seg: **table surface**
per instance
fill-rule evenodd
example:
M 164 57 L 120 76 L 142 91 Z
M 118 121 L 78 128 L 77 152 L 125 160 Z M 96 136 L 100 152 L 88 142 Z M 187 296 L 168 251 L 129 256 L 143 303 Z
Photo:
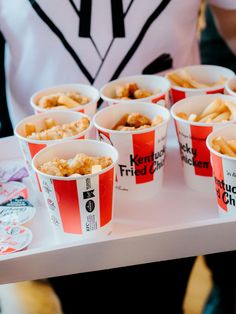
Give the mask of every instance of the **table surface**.
M 120 192 L 115 195 L 114 221 L 112 234 L 108 236 L 100 236 L 95 239 L 87 239 L 70 242 L 57 242 L 54 237 L 48 217 L 46 207 L 37 203 L 28 179 L 24 182 L 28 185 L 30 192 L 30 199 L 37 209 L 37 213 L 30 226 L 33 233 L 33 240 L 27 250 L 0 257 L 0 284 L 91 271 L 125 266 L 205 254 L 236 249 L 236 218 L 219 218 L 214 190 L 202 193 L 191 190 L 184 183 L 176 138 L 171 130 L 167 143 L 167 157 L 165 169 L 165 178 L 163 188 L 155 198 L 144 201 L 130 201 Z M 9 159 L 22 159 L 18 143 L 14 136 L 0 140 L 0 160 Z

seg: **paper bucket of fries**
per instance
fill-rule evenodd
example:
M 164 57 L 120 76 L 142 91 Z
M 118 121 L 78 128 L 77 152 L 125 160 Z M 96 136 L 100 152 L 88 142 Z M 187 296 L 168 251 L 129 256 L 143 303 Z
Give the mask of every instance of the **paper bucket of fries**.
M 101 98 L 108 104 L 112 104 L 121 103 L 127 104 L 138 101 L 156 103 L 163 106 L 168 106 L 168 94 L 170 87 L 170 82 L 165 78 L 160 76 L 154 75 L 139 75 L 133 76 L 125 77 L 112 81 L 103 86 L 100 91 Z
M 47 112 L 53 110 L 65 110 L 76 111 L 84 113 L 91 117 L 95 114 L 97 107 L 97 103 L 99 99 L 99 93 L 97 89 L 91 86 L 83 84 L 65 84 L 46 88 L 37 92 L 31 97 L 30 102 L 34 110 L 35 114 Z
M 110 233 L 112 228 L 113 200 L 115 174 L 114 167 L 118 158 L 118 154 L 116 149 L 110 145 L 92 140 L 84 140 L 82 141 L 72 141 L 56 144 L 45 148 L 35 155 L 32 162 L 32 166 L 37 173 L 42 187 L 44 197 L 55 234 L 58 239 L 75 239 L 79 237 L 92 237 Z
M 208 136 L 207 141 L 207 146 L 210 152 L 215 186 L 218 205 L 219 211 L 220 216 L 228 217 L 232 216 L 236 217 L 236 125 L 232 124 L 217 130 L 213 132 Z
M 190 97 L 177 102 L 171 109 L 171 113 L 175 121 L 176 131 L 179 143 L 180 152 L 185 180 L 187 185 L 194 190 L 203 191 L 209 191 L 213 183 L 212 176 L 212 168 L 210 162 L 210 153 L 206 146 L 206 138 L 211 132 L 218 128 L 236 121 L 236 98 L 229 96 L 218 94 L 216 95 L 203 95 Z
M 74 140 L 87 138 L 92 127 L 92 123 L 89 116 L 79 112 L 67 111 L 53 111 L 35 115 L 29 116 L 18 123 L 15 128 L 14 132 L 18 139 L 20 144 L 27 167 L 34 187 L 38 190 L 41 190 L 37 175 L 32 169 L 31 162 L 35 154 L 45 147 L 56 143 L 62 141 L 64 142 L 68 140 L 74 139 Z
M 233 71 L 229 69 L 220 66 L 210 65 L 194 65 L 183 68 L 177 69 L 167 74 L 167 78 L 169 79 L 171 83 L 170 96 L 173 103 L 185 98 L 198 95 L 221 93 L 224 93 L 224 88 L 226 81 L 234 77 L 235 75 Z
M 140 199 L 145 199 L 154 196 L 161 189 L 163 180 L 163 170 L 165 161 L 167 128 L 170 117 L 169 111 L 165 108 L 160 106 L 154 106 L 150 103 L 145 103 L 138 102 L 127 104 L 118 104 L 114 106 L 110 106 L 103 109 L 96 113 L 93 120 L 100 140 L 111 144 L 119 151 L 119 160 L 117 165 L 116 188 L 118 192 L 130 198 Z
M 231 78 L 229 81 L 226 82 L 225 87 L 225 94 L 232 95 L 230 96 L 235 96 L 236 98 L 236 77 Z

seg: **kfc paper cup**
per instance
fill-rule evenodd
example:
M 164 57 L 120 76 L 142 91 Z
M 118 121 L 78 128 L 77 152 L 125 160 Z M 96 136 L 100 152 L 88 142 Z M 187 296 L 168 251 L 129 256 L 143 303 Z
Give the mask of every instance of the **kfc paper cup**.
M 234 77 L 235 73 L 231 70 L 220 66 L 210 65 L 191 65 L 193 66 L 184 67 L 193 79 L 200 83 L 211 84 L 221 79 L 221 77 L 225 77 L 227 81 L 228 80 Z M 171 84 L 170 92 L 170 96 L 173 103 L 185 98 L 198 95 L 221 93 L 223 94 L 224 92 L 225 83 L 218 85 L 213 87 L 201 88 L 186 88 Z M 173 72 L 180 70 L 181 69 L 177 69 Z
M 236 77 L 231 78 L 226 84 L 225 87 L 225 94 L 226 94 L 236 97 Z
M 215 186 L 218 205 L 219 211 L 220 216 L 227 217 L 236 217 L 236 158 L 221 154 L 216 151 L 212 148 L 212 140 L 219 136 L 221 136 L 226 139 L 236 139 L 236 125 L 232 124 L 222 128 L 218 129 L 210 134 L 207 139 L 207 146 L 210 152 Z
M 185 181 L 189 187 L 195 190 L 208 192 L 213 182 L 212 175 L 212 169 L 210 161 L 210 153 L 206 146 L 206 138 L 211 132 L 225 125 L 235 122 L 234 120 L 218 123 L 203 123 L 190 121 L 179 118 L 176 114 L 183 112 L 189 115 L 190 113 L 200 114 L 206 106 L 216 99 L 219 98 L 223 100 L 229 100 L 236 103 L 236 98 L 226 95 L 217 94 L 213 95 L 205 95 L 195 96 L 183 99 L 172 106 L 171 113 L 175 121 L 176 131 L 179 143 L 180 151 Z
M 54 144 L 58 142 L 63 142 L 74 139 L 74 140 L 87 138 L 92 127 L 92 122 L 88 116 L 82 113 L 73 111 L 50 111 L 52 112 L 41 113 L 43 114 L 29 116 L 18 123 L 15 128 L 14 132 L 17 137 L 19 141 L 28 170 L 34 187 L 38 187 L 41 192 L 41 188 L 36 174 L 33 170 L 31 164 L 32 159 L 36 153 L 45 147 Z M 44 124 L 45 119 L 50 118 L 54 119 L 60 124 L 66 124 L 78 120 L 83 117 L 87 117 L 90 121 L 90 127 L 78 134 L 73 136 L 62 139 L 52 140 L 36 140 L 25 137 L 25 131 L 24 127 L 26 123 L 32 123 L 36 125 L 36 130 L 42 129 Z
M 164 161 L 165 163 L 167 127 L 170 117 L 169 111 L 166 108 L 147 103 L 136 102 L 128 104 L 119 104 L 107 107 L 97 112 L 93 120 L 99 136 L 100 140 L 108 143 L 114 146 L 119 151 L 119 159 L 116 170 L 117 175 L 116 180 L 116 189 L 121 191 L 127 198 L 142 199 L 146 199 L 156 194 L 162 188 Z M 133 131 L 123 131 L 111 130 L 114 126 L 124 114 L 138 112 L 152 119 L 159 114 L 163 117 L 163 122 L 156 126 L 145 129 Z
M 127 105 L 132 102 L 144 102 L 157 103 L 163 106 L 168 106 L 168 94 L 170 87 L 170 82 L 165 78 L 160 76 L 154 75 L 136 75 L 138 76 L 133 76 L 121 78 L 110 82 L 101 88 L 100 93 L 102 99 L 109 104 L 123 103 Z M 152 92 L 151 96 L 144 98 L 126 100 L 122 99 L 115 99 L 115 90 L 116 86 L 124 86 L 128 83 L 137 83 L 140 89 L 146 89 Z
M 53 109 L 48 109 L 42 108 L 38 106 L 38 101 L 39 101 L 41 97 L 60 92 L 78 92 L 85 96 L 89 97 L 91 99 L 90 102 L 84 105 L 79 105 L 76 107 L 65 109 L 60 109 L 64 111 L 66 111 L 65 110 L 82 112 L 91 117 L 95 114 L 97 107 L 97 103 L 99 99 L 99 93 L 97 89 L 91 86 L 83 84 L 67 84 L 65 85 L 60 85 L 47 88 L 39 91 L 34 94 L 33 95 L 30 100 L 30 103 L 34 110 L 35 114 L 48 112 L 52 110 L 58 110 L 57 108 Z
M 118 156 L 117 150 L 110 145 L 92 140 L 85 140 L 81 141 L 71 141 L 53 145 L 42 150 L 33 158 L 32 165 L 34 169 L 37 173 L 42 187 L 44 198 L 48 208 L 51 222 L 57 238 L 66 239 L 73 239 L 82 236 L 88 237 L 103 234 L 107 234 L 111 232 L 111 227 L 113 207 L 114 184 L 115 174 L 114 167 L 117 162 Z M 108 167 L 94 174 L 72 177 L 62 177 L 49 175 L 39 171 L 38 168 L 44 162 L 50 161 L 55 157 L 62 158 L 67 160 L 74 157 L 79 153 L 84 153 L 91 156 L 104 156 L 111 157 L 113 163 Z

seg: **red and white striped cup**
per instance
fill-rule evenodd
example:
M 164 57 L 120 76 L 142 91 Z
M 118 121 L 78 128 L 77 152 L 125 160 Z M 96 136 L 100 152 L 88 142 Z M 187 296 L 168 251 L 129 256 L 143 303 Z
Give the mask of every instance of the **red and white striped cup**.
M 92 122 L 89 116 L 79 112 L 69 111 L 52 111 L 36 115 L 32 115 L 20 121 L 15 127 L 14 132 L 17 137 L 19 141 L 26 164 L 28 170 L 32 181 L 33 185 L 37 191 L 42 191 L 38 179 L 37 174 L 33 171 L 31 163 L 34 156 L 39 151 L 47 146 L 54 144 L 58 142 L 63 142 L 74 139 L 74 140 L 88 138 L 90 131 L 92 127 Z M 32 123 L 36 125 L 36 130 L 43 129 L 45 119 L 50 118 L 55 119 L 59 124 L 63 124 L 72 122 L 78 120 L 83 117 L 87 117 L 90 121 L 90 127 L 78 134 L 70 137 L 61 139 L 53 140 L 36 140 L 28 138 L 26 136 L 24 127 L 26 123 Z
M 156 194 L 161 189 L 163 178 L 163 172 L 166 150 L 166 144 L 167 128 L 170 117 L 170 113 L 166 108 L 159 106 L 154 106 L 150 103 L 145 103 L 138 102 L 127 104 L 119 104 L 107 107 L 97 112 L 93 119 L 94 125 L 97 130 L 100 140 L 107 142 L 114 146 L 119 151 L 119 160 L 117 166 L 116 189 L 127 195 L 128 198 L 143 199 L 148 198 Z M 121 131 L 111 130 L 114 126 L 125 113 L 138 112 L 152 119 L 159 114 L 163 117 L 163 123 L 153 127 L 141 130 L 133 131 Z
M 236 97 L 236 77 L 234 77 L 232 78 L 226 82 L 225 87 L 225 91 L 224 89 L 225 94 L 230 95 Z
M 163 106 L 168 107 L 168 95 L 170 87 L 170 82 L 165 78 L 160 76 L 154 75 L 135 75 L 137 76 L 132 76 L 120 78 L 112 81 L 103 86 L 100 91 L 101 98 L 108 104 L 115 104 L 119 103 L 128 104 L 132 102 L 144 102 L 157 103 Z M 119 86 L 124 86 L 128 83 L 132 83 L 133 82 L 137 83 L 140 89 L 147 89 L 153 93 L 151 96 L 144 98 L 127 100 L 123 99 L 115 99 L 115 90 L 116 86 L 121 85 Z
M 35 155 L 32 161 L 32 166 L 37 173 L 42 187 L 44 198 L 46 203 L 53 228 L 57 237 L 63 239 L 72 239 L 79 236 L 97 236 L 101 234 L 107 234 L 111 232 L 111 228 L 113 209 L 114 181 L 115 177 L 114 167 L 117 162 L 118 156 L 117 150 L 110 145 L 92 140 L 85 140 L 81 141 L 72 141 L 56 144 L 45 148 Z M 92 156 L 104 156 L 111 157 L 113 162 L 110 166 L 94 174 L 72 177 L 62 177 L 49 175 L 39 171 L 38 168 L 42 163 L 49 161 L 56 157 L 68 160 L 76 156 L 80 152 Z
M 219 98 L 223 100 L 229 100 L 236 103 L 236 99 L 235 97 L 219 94 L 215 94 L 213 95 L 203 95 L 195 96 L 183 99 L 174 104 L 171 109 L 171 113 L 175 121 L 176 131 L 179 143 L 180 151 L 185 181 L 190 188 L 200 191 L 208 191 L 211 186 L 213 181 L 212 176 L 212 168 L 210 162 L 210 154 L 206 144 L 206 138 L 211 132 L 227 124 L 231 124 L 236 121 L 230 121 L 218 123 L 203 123 L 190 121 L 179 118 L 176 114 L 184 111 L 188 115 L 192 113 L 199 114 L 203 111 L 205 107 L 216 99 Z
M 30 103 L 34 110 L 35 114 L 50 112 L 53 110 L 61 110 L 65 111 L 65 110 L 81 112 L 91 117 L 95 114 L 97 107 L 97 103 L 99 99 L 99 91 L 95 88 L 93 86 L 82 84 L 67 84 L 63 85 L 59 85 L 51 87 L 49 87 L 39 91 L 32 95 L 31 100 L 30 98 Z M 65 109 L 57 109 L 55 106 L 55 109 L 50 109 L 38 107 L 38 100 L 44 96 L 57 93 L 60 92 L 76 92 L 80 93 L 85 96 L 89 97 L 91 100 L 87 104 L 83 105 L 78 105 L 77 107 Z
M 207 146 L 210 152 L 212 166 L 217 199 L 219 211 L 220 216 L 227 217 L 236 217 L 236 158 L 221 154 L 216 151 L 212 148 L 212 140 L 220 135 L 226 139 L 236 139 L 236 125 L 232 124 L 222 128 L 221 128 L 209 134 L 207 138 Z
M 235 73 L 231 70 L 227 68 L 219 66 L 213 65 L 192 65 L 185 68 L 192 78 L 202 83 L 209 84 L 216 82 L 224 77 L 228 80 L 234 77 Z M 182 99 L 193 96 L 220 93 L 224 94 L 224 88 L 225 84 L 218 85 L 218 86 L 202 88 L 186 88 L 175 85 L 172 84 L 170 90 L 170 96 L 172 104 Z M 177 72 L 181 69 L 176 69 Z

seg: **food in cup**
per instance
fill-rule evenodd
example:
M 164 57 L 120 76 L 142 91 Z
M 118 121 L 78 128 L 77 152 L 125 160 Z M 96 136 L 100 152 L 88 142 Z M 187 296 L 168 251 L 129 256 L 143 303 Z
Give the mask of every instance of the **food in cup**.
M 115 98 L 120 99 L 137 99 L 149 97 L 154 94 L 148 89 L 144 88 L 140 88 L 140 86 L 135 82 L 130 82 L 123 85 L 119 85 L 115 86 Z
M 90 102 L 90 98 L 78 92 L 72 91 L 69 91 L 65 92 L 60 92 L 47 95 L 43 96 L 38 100 L 37 104 L 40 108 L 47 109 L 65 109 L 77 107 L 79 105 L 84 105 Z
M 176 116 L 182 119 L 195 122 L 206 123 L 217 123 L 229 121 L 233 119 L 236 119 L 236 104 L 231 101 L 224 101 L 223 99 L 217 98 L 216 98 L 198 114 L 194 113 L 190 113 L 182 112 L 177 113 Z
M 198 95 L 215 94 L 224 93 L 226 82 L 231 79 L 235 77 L 235 73 L 231 70 L 227 68 L 219 66 L 213 65 L 192 65 L 184 68 L 178 69 L 172 71 L 168 74 L 166 76 L 171 84 L 170 95 L 171 100 L 172 104 L 182 99 Z M 181 74 L 181 76 L 178 75 Z
M 169 73 L 168 72 L 167 77 L 171 82 L 172 84 L 180 87 L 189 88 L 195 88 L 193 89 L 204 88 L 214 87 L 216 86 L 225 84 L 225 83 L 227 80 L 227 78 L 222 75 L 218 80 L 212 83 L 207 83 L 201 82 L 193 78 L 187 69 L 188 68 L 184 68 Z
M 162 106 L 166 106 L 168 103 L 168 92 L 170 88 L 170 83 L 168 79 L 157 75 L 138 75 L 136 76 L 132 76 L 120 78 L 109 82 L 102 87 L 100 91 L 101 98 L 110 105 L 113 104 L 134 102 L 145 101 L 153 103 L 157 103 Z
M 24 125 L 25 133 L 25 137 L 36 140 L 54 140 L 61 139 L 69 137 L 74 136 L 86 130 L 90 126 L 90 122 L 88 118 L 86 117 L 81 117 L 81 118 L 72 122 L 63 124 L 59 124 L 56 120 L 52 118 L 48 118 L 44 119 L 43 123 L 43 127 L 38 130 L 37 131 L 37 126 L 33 123 L 27 123 Z
M 153 119 L 151 119 L 144 115 L 140 113 L 136 112 L 131 112 L 133 113 L 128 113 L 123 115 L 120 119 L 115 125 L 112 129 L 114 130 L 121 131 L 132 131 L 144 129 L 152 127 L 162 123 L 164 118 L 160 115 L 155 116 Z
M 38 170 L 49 175 L 67 177 L 78 175 L 86 175 L 95 173 L 110 166 L 112 163 L 111 157 L 99 156 L 90 156 L 83 153 L 78 153 L 75 157 L 68 160 L 63 159 L 55 157 L 50 161 L 45 162 L 38 167 Z
M 232 157 L 236 157 L 236 139 L 226 139 L 220 135 L 212 140 L 212 148 L 218 152 L 219 153 Z

